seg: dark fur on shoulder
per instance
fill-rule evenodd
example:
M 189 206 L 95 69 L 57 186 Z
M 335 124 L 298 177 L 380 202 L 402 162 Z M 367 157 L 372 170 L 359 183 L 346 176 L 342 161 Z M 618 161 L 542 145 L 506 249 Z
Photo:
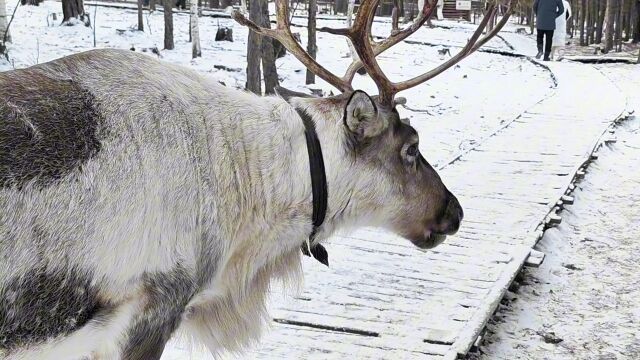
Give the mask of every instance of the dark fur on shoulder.
M 0 160 L 0 188 L 15 186 L 20 188 L 32 180 L 40 187 L 47 186 L 82 166 L 88 160 L 95 156 L 101 149 L 100 134 L 104 122 L 96 107 L 93 95 L 73 81 L 57 79 L 33 72 L 27 75 L 19 70 L 10 74 L 18 79 L 0 78 L 0 89 L 12 89 L 0 92 Z

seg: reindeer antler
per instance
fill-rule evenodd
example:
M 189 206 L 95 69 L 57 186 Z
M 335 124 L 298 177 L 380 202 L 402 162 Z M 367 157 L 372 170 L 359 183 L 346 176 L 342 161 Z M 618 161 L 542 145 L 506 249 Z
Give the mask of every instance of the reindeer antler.
M 352 91 L 353 89 L 350 82 L 345 81 L 331 72 L 321 65 L 306 52 L 295 39 L 290 29 L 290 25 L 288 15 L 288 0 L 276 0 L 277 22 L 276 29 L 272 29 L 261 27 L 252 21 L 246 18 L 243 14 L 236 10 L 232 14 L 233 19 L 242 25 L 246 26 L 258 34 L 276 39 L 304 65 L 312 72 L 338 89 L 343 92 Z
M 487 13 L 470 39 L 460 52 L 441 65 L 425 73 L 408 80 L 396 83 L 389 80 L 378 64 L 376 57 L 415 32 L 429 19 L 436 7 L 438 0 L 426 1 L 418 17 L 412 24 L 401 30 L 393 29 L 389 37 L 379 42 L 372 42 L 371 37 L 371 28 L 375 13 L 380 0 L 362 0 L 353 24 L 350 28 L 342 28 L 338 29 L 323 27 L 319 31 L 347 37 L 353 45 L 360 59 L 353 61 L 342 78 L 335 75 L 322 66 L 307 53 L 302 48 L 295 40 L 291 34 L 288 16 L 288 0 L 276 0 L 277 16 L 277 29 L 262 28 L 235 11 L 232 18 L 259 34 L 277 39 L 300 61 L 311 71 L 343 92 L 352 91 L 352 82 L 356 72 L 363 66 L 378 88 L 380 103 L 392 107 L 395 95 L 399 92 L 418 85 L 438 75 L 457 63 L 478 49 L 499 32 L 508 20 L 513 10 L 513 5 L 516 0 L 508 0 L 507 9 L 503 17 L 492 30 L 482 37 L 481 36 L 488 23 L 495 15 L 497 11 L 496 3 L 490 4 Z

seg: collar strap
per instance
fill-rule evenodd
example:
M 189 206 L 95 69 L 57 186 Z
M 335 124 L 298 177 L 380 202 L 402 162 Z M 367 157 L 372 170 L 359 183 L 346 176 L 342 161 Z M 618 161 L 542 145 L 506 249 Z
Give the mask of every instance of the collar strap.
M 328 196 L 328 191 L 324 164 L 321 146 L 313 121 L 306 111 L 295 108 L 305 127 L 305 135 L 309 159 L 312 190 L 313 211 L 312 216 L 313 224 L 313 228 L 308 241 L 303 244 L 301 248 L 304 255 L 311 256 L 328 267 L 328 254 L 325 248 L 320 244 L 313 244 L 316 235 L 326 216 Z

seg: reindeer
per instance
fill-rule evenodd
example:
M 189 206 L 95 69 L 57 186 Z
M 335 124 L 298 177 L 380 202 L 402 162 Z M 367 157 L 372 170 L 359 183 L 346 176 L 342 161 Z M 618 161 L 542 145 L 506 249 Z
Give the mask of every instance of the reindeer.
M 436 2 L 426 2 L 417 20 L 379 43 L 370 42 L 371 25 L 379 0 L 363 1 L 352 28 L 322 30 L 349 37 L 359 57 L 341 78 L 331 73 L 305 53 L 290 32 L 287 0 L 277 0 L 277 29 L 262 28 L 235 12 L 234 18 L 258 33 L 277 39 L 308 68 L 343 92 L 336 97 L 316 98 L 281 89 L 278 96 L 262 97 L 225 87 L 190 70 L 129 51 L 95 49 L 22 70 L 0 73 L 0 234 L 0 359 L 159 359 L 168 340 L 176 331 L 186 333 L 214 353 L 246 348 L 269 320 L 264 304 L 269 284 L 276 279 L 295 281 L 300 277 L 302 252 L 328 263 L 322 242 L 339 230 L 368 226 L 386 227 L 424 249 L 432 248 L 457 231 L 464 215 L 460 204 L 419 151 L 418 134 L 409 124 L 401 120 L 394 106 L 404 101 L 395 94 L 427 81 L 464 58 L 491 38 L 507 22 L 508 15 L 483 37 L 479 37 L 496 10 L 495 3 L 463 50 L 435 69 L 407 81 L 392 83 L 379 68 L 375 57 L 415 32 L 432 15 Z M 377 97 L 352 88 L 351 80 L 361 66 L 378 85 Z

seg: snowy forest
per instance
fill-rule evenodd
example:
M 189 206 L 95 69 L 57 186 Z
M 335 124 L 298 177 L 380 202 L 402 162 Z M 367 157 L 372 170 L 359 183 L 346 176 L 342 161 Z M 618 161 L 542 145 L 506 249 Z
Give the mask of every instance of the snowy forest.
M 572 39 L 577 39 L 575 46 L 590 47 L 595 54 L 628 50 L 640 42 L 640 0 L 571 0 L 572 15 L 567 23 L 566 31 Z M 171 0 L 156 4 L 156 0 L 139 0 L 137 4 L 137 31 L 145 31 L 145 15 L 161 9 L 164 14 L 164 50 L 172 50 L 174 46 L 173 12 L 189 12 L 189 41 L 193 43 L 192 57 L 201 57 L 200 37 L 197 19 L 207 10 L 226 10 L 237 8 L 248 14 L 251 21 L 270 27 L 270 11 L 269 2 L 265 0 L 217 0 L 203 1 Z M 261 36 L 250 33 L 247 48 L 247 89 L 260 93 L 260 63 L 264 72 L 265 91 L 270 94 L 276 83 L 277 73 L 274 60 L 283 54 L 284 48 L 275 40 L 262 41 Z M 360 1 L 350 0 L 320 1 L 301 1 L 291 0 L 291 15 L 302 14 L 308 18 L 308 52 L 314 58 L 316 50 L 316 16 L 326 14 L 348 15 L 356 12 Z M 406 23 L 416 18 L 422 1 L 394 0 L 381 2 L 377 15 L 391 17 L 393 23 Z M 62 16 L 59 20 L 55 13 L 51 14 L 51 22 L 58 22 L 63 25 L 83 25 L 91 28 L 91 15 L 82 0 L 62 0 L 60 6 Z M 18 6 L 38 6 L 43 0 L 21 0 L 16 4 L 7 4 L 5 0 L 0 0 L 0 52 L 8 59 L 7 43 L 12 41 L 10 26 Z M 455 1 L 444 0 L 435 16 L 451 19 L 465 19 L 475 22 L 486 14 L 488 1 L 471 1 L 471 8 L 467 11 L 456 10 Z M 530 34 L 534 33 L 535 19 L 532 0 L 518 1 L 513 18 L 520 24 L 529 26 Z M 216 40 L 233 40 L 232 30 L 222 29 L 215 34 Z M 504 6 L 489 23 L 489 31 L 504 10 Z M 135 4 L 129 1 L 107 1 L 106 4 Z M 309 73 L 307 83 L 313 83 L 313 74 Z M 7 5 L 13 5 L 13 11 L 7 13 Z

